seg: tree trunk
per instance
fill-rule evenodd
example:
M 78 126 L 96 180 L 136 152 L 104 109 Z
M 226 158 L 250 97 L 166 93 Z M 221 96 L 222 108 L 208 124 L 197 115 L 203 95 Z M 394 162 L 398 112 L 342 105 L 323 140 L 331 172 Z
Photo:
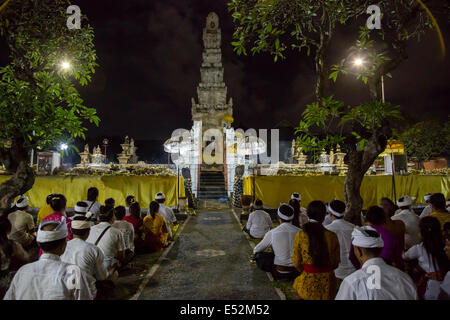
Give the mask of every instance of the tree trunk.
M 14 198 L 25 193 L 32 188 L 35 178 L 34 170 L 28 165 L 28 150 L 25 148 L 23 139 L 12 140 L 11 148 L 5 149 L 0 149 L 0 160 L 5 166 L 6 170 L 12 174 L 11 178 L 0 185 L 0 214 L 3 214 L 4 210 L 10 208 L 10 205 Z

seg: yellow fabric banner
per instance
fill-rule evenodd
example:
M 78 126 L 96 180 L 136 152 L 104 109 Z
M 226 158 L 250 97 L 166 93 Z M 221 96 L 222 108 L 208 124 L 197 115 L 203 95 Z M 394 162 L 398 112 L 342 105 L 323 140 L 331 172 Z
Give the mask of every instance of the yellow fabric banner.
M 344 200 L 344 190 L 345 176 L 257 176 L 255 182 L 256 198 L 262 200 L 266 206 L 277 208 L 283 202 L 287 203 L 290 199 L 290 195 L 294 192 L 299 192 L 302 196 L 302 204 L 305 208 L 312 200 L 320 200 L 328 202 L 335 198 Z M 424 195 L 428 193 L 443 193 L 447 199 L 450 197 L 450 176 L 433 176 L 409 175 L 407 176 L 395 176 L 396 194 L 398 199 L 404 195 L 408 195 L 412 197 L 416 197 L 416 203 L 424 203 Z M 393 194 L 392 176 L 384 175 L 386 176 L 366 176 L 363 181 L 361 188 L 361 195 L 364 202 L 363 207 L 365 209 L 373 205 L 377 205 L 382 197 L 393 198 Z M 253 181 L 254 177 L 244 177 L 244 195 L 253 195 Z
M 52 193 L 63 193 L 67 198 L 68 202 L 67 207 L 73 207 L 76 202 L 86 200 L 88 187 L 97 187 L 99 191 L 99 201 L 102 205 L 107 198 L 114 198 L 117 205 L 125 205 L 125 198 L 129 195 L 134 195 L 142 208 L 147 208 L 157 192 L 163 192 L 166 197 L 166 206 L 172 206 L 177 205 L 177 176 L 66 176 L 48 176 L 44 177 L 37 177 L 33 188 L 26 194 L 30 199 L 30 206 L 40 208 L 46 204 L 46 196 Z M 180 175 L 179 184 L 179 197 L 185 197 L 184 180 Z M 10 178 L 7 176 L 0 176 L 0 184 Z

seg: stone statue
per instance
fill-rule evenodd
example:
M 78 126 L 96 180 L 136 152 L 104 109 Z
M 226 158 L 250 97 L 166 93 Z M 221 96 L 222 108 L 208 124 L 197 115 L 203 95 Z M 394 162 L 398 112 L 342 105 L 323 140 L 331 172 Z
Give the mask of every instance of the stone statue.
M 85 144 L 84 151 L 85 153 L 89 153 L 90 152 L 89 149 L 89 145 L 87 144 Z

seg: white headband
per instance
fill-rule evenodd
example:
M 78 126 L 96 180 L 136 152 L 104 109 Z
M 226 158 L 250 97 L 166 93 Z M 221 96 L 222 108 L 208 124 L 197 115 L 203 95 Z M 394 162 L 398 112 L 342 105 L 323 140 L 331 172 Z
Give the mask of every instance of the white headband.
M 299 196 L 296 196 L 296 193 L 294 193 L 291 195 L 291 199 L 295 199 L 296 200 L 301 201 L 301 196 L 298 192 L 297 195 Z
M 371 230 L 376 232 L 377 231 L 373 228 L 369 226 L 364 226 L 366 227 L 355 227 L 351 235 L 352 239 L 352 244 L 355 246 L 365 248 L 380 248 L 384 247 L 384 242 L 381 237 L 381 235 L 378 237 L 371 237 L 368 233 L 367 235 L 366 230 Z
M 75 229 L 90 229 L 92 225 L 92 222 L 88 220 L 72 220 L 71 225 L 72 228 Z
M 29 198 L 25 196 L 21 196 L 23 197 L 20 197 L 17 201 L 15 205 L 18 208 L 24 208 L 28 206 L 29 204 Z M 20 204 L 19 202 L 20 200 Z
M 401 207 L 408 206 L 412 204 L 412 201 L 416 199 L 415 197 L 410 197 L 407 195 L 404 196 L 400 198 L 403 198 L 403 201 L 398 200 L 397 203 L 398 206 Z
M 88 208 L 87 206 L 85 207 L 80 206 L 76 205 L 74 207 L 74 211 L 78 212 L 83 213 L 87 212 Z
M 340 213 L 332 209 L 330 205 L 328 204 L 327 208 L 329 212 L 333 214 L 334 216 L 339 217 L 343 217 L 344 215 L 344 213 Z
M 308 222 L 311 223 L 318 223 L 318 221 L 314 219 L 308 219 Z
M 277 213 L 280 218 L 287 221 L 291 221 L 294 217 L 294 215 L 292 215 L 289 217 L 285 215 L 282 213 L 281 212 L 279 207 Z M 284 205 L 288 206 L 293 209 L 290 205 L 284 204 Z
M 424 197 L 424 199 L 427 203 L 429 201 L 432 195 L 433 194 L 426 194 Z
M 160 192 L 156 194 L 155 197 L 156 200 L 160 200 L 165 199 L 165 195 L 161 192 Z
M 45 221 L 40 224 L 39 227 L 37 235 L 36 241 L 41 243 L 45 243 L 62 239 L 66 238 L 68 234 L 68 231 L 65 219 L 65 217 L 62 217 L 61 222 L 55 221 Z M 41 229 L 45 226 L 50 224 L 58 224 L 58 225 L 55 229 L 47 231 Z

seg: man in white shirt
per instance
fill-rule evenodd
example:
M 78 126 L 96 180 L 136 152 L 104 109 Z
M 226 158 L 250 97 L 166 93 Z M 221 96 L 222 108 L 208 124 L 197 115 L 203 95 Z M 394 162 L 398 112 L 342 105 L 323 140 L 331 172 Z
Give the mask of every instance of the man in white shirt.
M 362 266 L 363 267 L 345 278 L 342 283 L 335 299 L 338 300 L 417 300 L 417 293 L 416 288 L 411 278 L 405 273 L 394 267 L 390 266 L 379 256 L 384 246 L 384 243 L 379 233 L 372 227 L 368 226 L 362 228 L 356 227 L 352 233 L 352 242 L 354 249 L 355 255 Z
M 334 200 L 329 203 L 327 208 L 328 214 L 332 222 L 325 227 L 327 229 L 333 232 L 337 235 L 339 241 L 340 247 L 340 263 L 337 269 L 335 269 L 335 275 L 339 282 L 352 273 L 356 270 L 352 263 L 351 263 L 349 259 L 349 255 L 351 244 L 351 235 L 355 226 L 351 223 L 343 219 L 346 207 L 344 202 L 338 200 Z
M 116 228 L 122 232 L 124 242 L 125 254 L 125 262 L 127 263 L 133 259 L 135 249 L 134 242 L 134 228 L 132 224 L 124 220 L 123 220 L 125 216 L 126 212 L 125 208 L 123 206 L 119 206 L 114 209 L 115 222 L 113 223 L 113 227 Z
M 60 256 L 64 253 L 66 246 L 66 239 L 68 232 L 64 217 L 61 222 L 53 221 L 45 221 L 40 224 L 37 236 L 37 241 L 43 251 L 38 261 L 22 266 L 15 275 L 9 288 L 4 298 L 6 300 L 92 300 L 95 294 L 91 292 L 89 282 L 84 271 L 77 266 L 66 263 L 60 260 Z
M 269 214 L 263 210 L 263 202 L 259 199 L 255 201 L 253 206 L 255 210 L 249 216 L 246 226 L 246 228 L 249 232 L 250 236 L 256 239 L 262 239 L 267 232 L 273 227 L 273 223 Z
M 267 232 L 261 242 L 254 248 L 255 259 L 259 268 L 267 272 L 271 272 L 275 279 L 283 278 L 292 279 L 296 278 L 298 276 L 298 272 L 292 262 L 292 255 L 295 236 L 301 229 L 292 225 L 291 221 L 294 217 L 294 209 L 290 206 L 286 204 L 282 204 L 278 209 L 278 220 L 281 224 L 277 227 Z M 264 252 L 270 245 L 274 252 Z
M 99 193 L 98 189 L 96 187 L 92 187 L 88 189 L 87 196 L 87 201 L 84 202 L 88 205 L 88 210 L 86 210 L 92 214 L 92 219 L 97 222 L 101 204 L 97 202 L 97 200 Z
M 421 242 L 420 234 L 420 230 L 419 226 L 420 218 L 411 210 L 412 198 L 406 195 L 402 197 L 396 202 L 401 211 L 397 211 L 395 215 L 390 218 L 393 220 L 398 220 L 402 221 L 405 225 L 405 250 L 407 250 L 411 247 Z
M 422 211 L 419 217 L 422 218 L 431 214 L 431 208 L 429 202 L 430 199 L 432 194 L 430 193 L 429 193 L 424 196 L 424 199 L 427 204 L 427 205 Z
M 97 246 L 102 250 L 104 257 L 104 267 L 109 270 L 119 268 L 122 261 L 124 261 L 124 242 L 121 231 L 116 228 L 113 228 L 112 225 L 114 222 L 113 208 L 101 206 L 99 215 L 100 223 L 91 227 L 89 236 L 86 241 Z
M 177 224 L 177 220 L 175 215 L 172 209 L 164 205 L 165 200 L 165 196 L 163 192 L 159 192 L 155 195 L 155 199 L 159 204 L 159 215 L 163 216 L 165 219 L 167 226 L 168 231 L 169 233 L 169 237 L 173 238 L 173 227 Z
M 108 273 L 103 264 L 104 260 L 104 256 L 101 250 L 96 246 L 85 241 L 88 237 L 92 223 L 88 217 L 75 217 L 72 221 L 71 226 L 73 235 L 73 239 L 68 242 L 65 252 L 61 257 L 62 261 L 67 263 L 76 265 L 84 271 L 88 277 L 92 292 L 97 293 L 96 285 L 96 281 L 102 281 L 106 279 L 108 275 Z
M 23 196 L 18 199 L 13 208 L 14 212 L 10 213 L 8 217 L 12 227 L 11 232 L 8 238 L 17 242 L 22 245 L 25 249 L 33 244 L 35 239 L 35 228 L 34 221 L 32 215 L 25 211 L 29 208 L 29 197 Z

